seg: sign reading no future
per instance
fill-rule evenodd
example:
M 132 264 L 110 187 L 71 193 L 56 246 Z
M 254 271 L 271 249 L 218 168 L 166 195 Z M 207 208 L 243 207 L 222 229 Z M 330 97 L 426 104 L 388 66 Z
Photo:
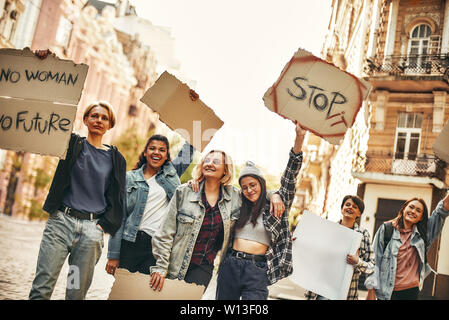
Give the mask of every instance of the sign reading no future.
M 59 59 L 54 56 L 50 56 L 43 60 L 38 59 L 29 49 L 20 50 L 10 49 L 0 49 L 0 148 L 51 155 L 64 158 L 76 114 L 77 105 L 81 95 L 88 69 L 87 65 L 82 64 L 76 65 L 72 61 Z

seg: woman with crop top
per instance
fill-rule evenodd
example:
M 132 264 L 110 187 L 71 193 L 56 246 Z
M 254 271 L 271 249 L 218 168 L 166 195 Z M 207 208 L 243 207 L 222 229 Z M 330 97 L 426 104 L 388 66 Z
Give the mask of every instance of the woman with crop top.
M 240 215 L 234 227 L 232 246 L 228 251 L 226 256 L 218 271 L 216 300 L 266 300 L 268 296 L 268 286 L 291 274 L 292 270 L 292 242 L 288 222 L 288 213 L 294 199 L 296 182 L 296 178 L 302 164 L 302 145 L 305 132 L 297 123 L 295 144 L 290 152 L 288 164 L 281 178 L 281 186 L 279 193 L 285 205 L 285 211 L 281 217 L 277 218 L 270 213 L 270 205 L 266 198 L 266 183 L 263 173 L 251 162 L 247 162 L 240 174 L 239 181 L 243 194 Z

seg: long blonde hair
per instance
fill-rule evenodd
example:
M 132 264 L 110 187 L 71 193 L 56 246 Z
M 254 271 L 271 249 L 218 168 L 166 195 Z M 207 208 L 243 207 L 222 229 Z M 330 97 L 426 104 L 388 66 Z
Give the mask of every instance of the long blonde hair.
M 197 164 L 193 170 L 192 177 L 197 180 L 200 181 L 204 180 L 204 176 L 202 172 L 203 164 L 204 166 L 204 161 L 207 156 L 212 153 L 220 153 L 223 155 L 224 161 L 224 174 L 222 178 L 220 179 L 220 183 L 224 185 L 228 185 L 232 183 L 233 178 L 234 174 L 234 166 L 231 157 L 221 150 L 211 150 L 202 158 L 201 162 Z

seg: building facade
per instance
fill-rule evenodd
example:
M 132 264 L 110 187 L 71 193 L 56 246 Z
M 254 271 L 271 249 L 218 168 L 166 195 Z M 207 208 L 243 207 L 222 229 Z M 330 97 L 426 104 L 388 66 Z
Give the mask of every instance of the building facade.
M 139 100 L 144 93 L 157 79 L 156 68 L 157 63 L 150 48 L 133 37 L 119 35 L 113 25 L 119 9 L 111 5 L 103 5 L 99 11 L 95 5 L 99 3 L 82 0 L 42 0 L 40 5 L 31 43 L 27 44 L 33 51 L 37 49 L 49 49 L 61 58 L 90 65 L 82 94 L 78 107 L 73 130 L 85 136 L 87 132 L 82 120 L 82 116 L 85 107 L 93 101 L 104 100 L 109 101 L 114 108 L 117 116 L 116 126 L 104 136 L 104 143 L 111 144 L 129 129 L 141 136 L 146 137 L 157 121 L 157 115 Z M 0 167 L 0 210 L 7 214 L 26 217 L 38 217 L 54 171 L 58 162 L 58 158 L 3 150 L 4 158 Z M 120 7 L 121 12 L 134 12 Z
M 357 194 L 358 187 L 361 181 L 351 174 L 363 165 L 368 146 L 369 128 L 369 104 L 364 102 L 352 127 L 348 129 L 343 139 L 339 145 L 334 145 L 308 132 L 304 144 L 304 162 L 297 190 L 295 205 L 300 211 L 307 210 L 333 221 L 339 221 L 341 217 L 341 201 L 346 194 Z M 342 69 L 358 77 L 362 77 L 364 56 L 363 45 L 366 41 L 366 35 L 369 26 L 366 19 L 370 14 L 369 7 L 357 5 L 355 1 L 347 1 L 348 5 L 354 3 L 352 13 L 334 1 L 327 34 L 322 49 L 322 58 Z
M 348 71 L 369 81 L 373 87 L 365 106 L 368 132 L 356 129 L 349 132 L 354 140 L 358 134 L 360 143 L 350 177 L 339 177 L 350 182 L 358 182 L 357 193 L 365 200 L 365 210 L 361 223 L 373 236 L 382 223 L 395 217 L 402 203 L 413 197 L 423 198 L 431 212 L 447 191 L 449 180 L 447 164 L 433 155 L 432 145 L 449 118 L 449 0 L 334 0 L 329 30 L 323 50 L 324 57 L 347 67 Z M 431 248 L 428 255 L 429 263 L 438 274 L 429 276 L 426 280 L 420 297 L 426 299 L 449 299 L 449 227 L 446 223 L 440 238 Z M 331 159 L 330 176 L 339 172 L 337 156 Z M 335 190 L 330 181 L 327 198 Z M 342 174 L 346 176 L 347 172 L 344 167 Z

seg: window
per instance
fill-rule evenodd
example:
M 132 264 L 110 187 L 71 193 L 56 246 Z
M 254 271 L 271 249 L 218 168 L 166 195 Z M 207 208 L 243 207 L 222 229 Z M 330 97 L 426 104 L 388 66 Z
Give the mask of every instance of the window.
M 423 118 L 421 113 L 399 113 L 396 131 L 395 144 L 395 159 L 415 160 L 419 151 L 420 139 L 421 135 L 422 119 Z
M 72 29 L 72 25 L 70 21 L 69 20 L 62 16 L 61 16 L 58 27 L 56 37 L 56 41 L 57 43 L 65 48 L 68 46 Z
M 409 47 L 409 53 L 408 51 L 409 59 L 409 67 L 414 68 L 418 67 L 419 68 L 424 67 L 428 59 L 429 49 L 430 42 L 431 30 L 430 26 L 426 24 L 420 24 L 413 29 L 410 36 Z

